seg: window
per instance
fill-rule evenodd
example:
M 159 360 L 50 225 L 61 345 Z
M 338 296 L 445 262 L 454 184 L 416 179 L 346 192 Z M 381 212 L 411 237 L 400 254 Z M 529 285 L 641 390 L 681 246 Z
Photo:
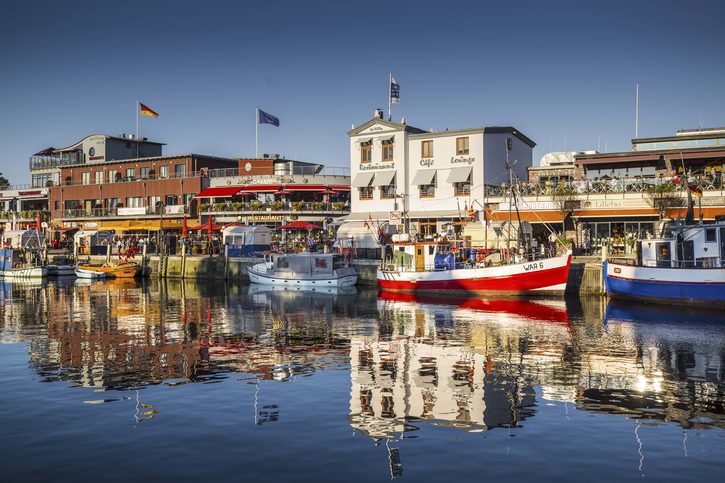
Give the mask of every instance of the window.
M 81 179 L 82 185 L 87 185 L 91 182 L 89 180 L 90 178 L 90 173 L 88 172 L 82 172 L 81 175 Z
M 140 170 L 140 175 L 141 179 L 149 179 L 150 169 L 149 167 L 141 167 Z
M 433 157 L 433 142 L 432 140 L 430 141 L 422 141 L 421 146 L 421 157 L 424 158 L 428 158 Z
M 127 207 L 142 207 L 143 199 L 142 197 L 128 197 L 127 200 Z
M 41 174 L 32 174 L 32 187 L 36 188 L 37 187 L 45 187 L 52 183 L 51 178 L 51 173 L 43 173 Z
M 168 178 L 169 176 L 169 166 L 167 165 L 163 165 L 159 167 L 160 173 L 160 178 Z
M 285 257 L 281 257 L 277 259 L 277 268 L 289 268 L 289 259 Z
M 118 173 L 116 170 L 108 170 L 107 173 L 107 177 L 108 183 L 114 183 L 117 181 Z
M 103 174 L 105 174 L 101 171 L 96 171 L 94 174 L 94 178 L 95 184 L 103 184 Z
M 391 199 L 395 197 L 396 187 L 395 185 L 387 185 L 385 186 L 381 186 L 380 189 L 380 198 L 383 199 Z
M 427 185 L 420 185 L 419 188 L 419 194 L 420 198 L 431 198 L 435 196 L 435 184 L 431 184 Z
M 185 172 L 185 165 L 183 164 L 178 164 L 174 165 L 174 176 L 177 178 L 183 177 Z
M 374 187 L 370 186 L 359 187 L 359 192 L 360 200 L 372 200 L 373 198 L 373 188 Z
M 135 169 L 133 168 L 127 168 L 126 171 L 126 176 L 127 180 L 133 180 L 135 177 Z
M 327 264 L 327 259 L 323 258 L 315 258 L 314 261 L 314 265 L 316 269 L 326 269 L 328 265 Z
M 709 228 L 705 230 L 705 241 L 708 242 L 716 242 L 716 230 L 713 228 Z
M 392 139 L 382 141 L 382 161 L 393 161 L 393 151 L 394 145 Z
M 165 204 L 166 206 L 170 206 L 177 205 L 178 203 L 178 196 L 174 195 L 166 195 L 165 198 Z
M 116 208 L 120 203 L 120 198 L 109 198 L 107 204 L 109 208 Z
M 456 155 L 469 155 L 469 137 L 461 137 L 456 139 Z
M 158 206 L 161 202 L 161 197 L 159 196 L 149 196 L 148 199 L 148 206 L 150 207 L 154 207 Z
M 454 183 L 454 196 L 462 196 L 469 195 L 471 186 L 470 180 L 463 182 L 458 182 Z
M 371 162 L 372 158 L 371 142 L 363 142 L 365 143 L 361 143 L 360 150 L 361 148 L 361 162 L 363 163 L 367 163 Z
M 57 211 L 60 209 L 60 201 L 56 200 L 55 202 L 54 200 L 54 210 Z

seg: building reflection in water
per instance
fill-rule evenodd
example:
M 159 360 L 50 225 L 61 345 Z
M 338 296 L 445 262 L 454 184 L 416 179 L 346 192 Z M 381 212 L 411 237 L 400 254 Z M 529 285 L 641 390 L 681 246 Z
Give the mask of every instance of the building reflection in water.
M 718 314 L 609 304 L 601 298 L 563 301 L 531 300 L 487 301 L 413 297 L 365 290 L 346 292 L 297 292 L 224 284 L 202 284 L 151 281 L 140 282 L 60 283 L 32 286 L 3 284 L 0 293 L 0 342 L 28 342 L 30 365 L 47 381 L 69 381 L 72 385 L 108 390 L 135 390 L 150 385 L 217 381 L 232 375 L 259 388 L 262 381 L 287 381 L 323 370 L 350 370 L 351 387 L 348 411 L 351 427 L 376 441 L 402 439 L 425 424 L 478 432 L 497 428 L 520 429 L 545 400 L 588 412 L 619 414 L 642 422 L 675 422 L 685 428 L 725 427 L 723 369 L 725 362 L 725 339 Z M 278 421 L 282 401 L 265 402 L 254 409 L 256 423 Z M 397 449 L 389 446 L 392 473 L 403 471 Z

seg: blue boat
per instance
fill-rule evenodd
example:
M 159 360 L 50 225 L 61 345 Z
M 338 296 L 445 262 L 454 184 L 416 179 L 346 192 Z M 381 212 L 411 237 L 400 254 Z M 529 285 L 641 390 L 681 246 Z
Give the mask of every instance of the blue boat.
M 664 231 L 668 236 L 657 239 L 648 239 L 637 241 L 636 260 L 612 260 L 605 262 L 604 269 L 605 288 L 610 298 L 676 305 L 685 305 L 703 307 L 725 307 L 725 222 L 720 222 L 713 224 L 685 224 L 677 222 L 670 225 Z

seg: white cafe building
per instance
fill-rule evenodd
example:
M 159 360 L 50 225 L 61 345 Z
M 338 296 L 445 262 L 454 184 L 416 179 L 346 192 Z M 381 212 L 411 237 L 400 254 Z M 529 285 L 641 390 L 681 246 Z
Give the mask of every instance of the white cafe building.
M 378 229 L 383 228 L 389 233 L 402 231 L 407 221 L 411 235 L 417 234 L 424 238 L 457 229 L 470 208 L 479 213 L 483 210 L 485 186 L 498 186 L 509 181 L 509 174 L 506 168 L 507 160 L 512 164 L 516 177 L 526 179 L 527 170 L 532 164 L 533 141 L 513 127 L 483 127 L 438 131 L 427 131 L 406 124 L 404 119 L 399 123 L 383 119 L 383 112 L 377 109 L 373 119 L 347 132 L 350 140 L 351 212 L 347 221 L 338 232 L 338 239 L 352 237 L 359 248 L 374 248 Z

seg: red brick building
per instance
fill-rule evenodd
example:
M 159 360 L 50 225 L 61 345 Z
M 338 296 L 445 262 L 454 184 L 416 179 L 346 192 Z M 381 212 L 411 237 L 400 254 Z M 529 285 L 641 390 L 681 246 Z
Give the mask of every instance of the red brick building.
M 120 221 L 164 218 L 168 221 L 183 218 L 184 213 L 193 212 L 195 207 L 194 196 L 208 186 L 208 170 L 238 169 L 239 160 L 194 154 L 177 155 L 123 160 L 98 163 L 85 163 L 60 167 L 60 185 L 49 188 L 49 207 L 53 224 L 57 227 L 82 227 L 84 223 L 93 222 L 94 226 L 112 229 Z M 148 223 L 148 229 L 158 228 L 152 223 Z

